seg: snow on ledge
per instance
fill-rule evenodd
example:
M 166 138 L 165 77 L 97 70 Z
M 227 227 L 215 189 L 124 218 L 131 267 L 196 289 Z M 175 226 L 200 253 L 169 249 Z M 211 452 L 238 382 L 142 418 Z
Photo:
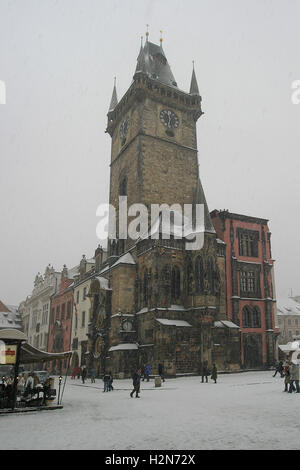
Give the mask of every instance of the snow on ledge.
M 189 322 L 183 320 L 179 320 L 165 319 L 157 318 L 156 320 L 160 323 L 166 326 L 186 327 L 192 327 L 192 325 L 188 323 Z
M 138 345 L 135 343 L 122 343 L 115 346 L 110 347 L 109 351 L 124 350 L 136 350 L 138 349 Z

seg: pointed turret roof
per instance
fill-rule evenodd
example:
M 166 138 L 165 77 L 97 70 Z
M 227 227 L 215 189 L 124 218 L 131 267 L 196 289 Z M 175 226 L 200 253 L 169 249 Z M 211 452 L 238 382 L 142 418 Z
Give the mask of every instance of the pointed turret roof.
M 137 64 L 136 68 L 135 73 L 142 73 L 147 74 L 150 78 L 155 79 L 162 83 L 166 84 L 170 86 L 177 87 L 176 81 L 173 75 L 165 54 L 161 45 L 157 45 L 147 40 L 143 48 L 142 44 L 137 60 Z
M 204 192 L 199 176 L 198 178 L 197 185 L 195 190 L 194 201 L 195 204 L 203 204 L 204 206 L 204 231 L 206 232 L 210 232 L 215 233 L 215 230 L 212 222 L 211 219 L 209 211 Z
M 116 78 L 114 81 L 114 86 L 111 100 L 108 112 L 110 112 L 114 110 L 118 103 L 117 93 L 116 88 Z
M 191 82 L 190 87 L 190 92 L 188 93 L 192 94 L 199 95 L 199 90 L 196 77 L 194 66 L 193 67 Z

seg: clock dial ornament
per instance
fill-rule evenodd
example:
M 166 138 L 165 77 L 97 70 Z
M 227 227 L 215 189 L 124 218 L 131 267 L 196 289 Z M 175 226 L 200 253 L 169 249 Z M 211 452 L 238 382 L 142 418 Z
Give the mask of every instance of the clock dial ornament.
M 179 125 L 179 119 L 175 113 L 169 110 L 162 110 L 160 113 L 160 119 L 161 121 L 164 125 L 165 126 L 170 129 L 174 129 L 178 127 Z
M 122 327 L 124 331 L 131 331 L 132 329 L 132 323 L 129 321 L 127 320 L 123 322 Z
M 127 117 L 122 123 L 120 127 L 120 135 L 123 140 L 126 136 L 128 132 L 129 126 L 129 118 Z

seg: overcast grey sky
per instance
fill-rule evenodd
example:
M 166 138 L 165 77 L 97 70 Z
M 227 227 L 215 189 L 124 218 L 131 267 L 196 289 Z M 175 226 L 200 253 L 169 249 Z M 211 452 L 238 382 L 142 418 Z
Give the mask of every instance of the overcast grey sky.
M 99 203 L 108 202 L 110 150 L 110 137 L 105 132 L 106 118 L 113 87 L 113 76 L 117 76 L 118 98 L 123 95 L 131 83 L 140 46 L 140 38 L 149 22 L 150 40 L 159 44 L 160 30 L 163 29 L 163 47 L 179 87 L 188 92 L 194 59 L 204 113 L 197 125 L 200 175 L 210 210 L 226 208 L 233 212 L 268 218 L 271 231 L 277 295 L 287 295 L 290 288 L 299 295 L 299 183 L 300 105 L 291 104 L 291 82 L 300 79 L 300 1 L 293 0 L 109 0 L 0 0 L 0 79 L 5 81 L 7 90 L 6 105 L 0 105 L 0 205 L 1 209 L 0 254 L 0 299 L 11 304 L 17 304 L 31 293 L 34 277 L 39 270 L 42 274 L 49 262 L 60 272 L 64 263 L 69 267 L 76 265 L 84 254 L 91 258 L 98 243 L 96 235 L 96 210 Z

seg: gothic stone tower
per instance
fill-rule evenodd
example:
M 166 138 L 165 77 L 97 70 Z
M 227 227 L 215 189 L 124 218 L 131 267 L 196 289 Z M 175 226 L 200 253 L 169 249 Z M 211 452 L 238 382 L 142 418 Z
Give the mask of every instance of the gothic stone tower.
M 194 69 L 189 94 L 179 89 L 173 75 L 162 47 L 152 43 L 147 39 L 145 45 L 141 47 L 132 84 L 118 103 L 115 85 L 108 115 L 107 131 L 112 139 L 110 185 L 110 203 L 116 208 L 117 220 L 120 213 L 119 196 L 127 196 L 127 206 L 141 202 L 150 210 L 152 204 L 180 204 L 202 204 L 204 208 L 204 219 L 202 228 L 204 243 L 200 250 L 187 249 L 184 238 L 174 238 L 175 222 L 169 239 L 165 239 L 161 231 L 161 218 L 156 226 L 158 233 L 155 239 L 151 230 L 137 240 L 117 238 L 108 242 L 108 260 L 99 273 L 108 279 L 111 292 L 110 312 L 106 312 L 109 328 L 103 334 L 108 338 L 107 347 L 103 353 L 106 365 L 114 374 L 129 375 L 134 368 L 149 363 L 153 373 L 157 373 L 159 362 L 163 365 L 166 374 L 197 373 L 202 362 L 222 361 L 226 357 L 226 362 L 239 363 L 236 354 L 232 356 L 228 342 L 228 333 L 218 328 L 218 342 L 223 338 L 222 355 L 214 353 L 214 334 L 216 322 L 226 318 L 225 269 L 225 256 L 224 243 L 218 240 L 211 221 L 205 197 L 198 173 L 198 161 L 196 125 L 198 119 L 202 114 L 200 97 Z M 238 335 L 239 328 L 231 330 L 229 335 Z M 128 223 L 132 220 L 126 216 Z

